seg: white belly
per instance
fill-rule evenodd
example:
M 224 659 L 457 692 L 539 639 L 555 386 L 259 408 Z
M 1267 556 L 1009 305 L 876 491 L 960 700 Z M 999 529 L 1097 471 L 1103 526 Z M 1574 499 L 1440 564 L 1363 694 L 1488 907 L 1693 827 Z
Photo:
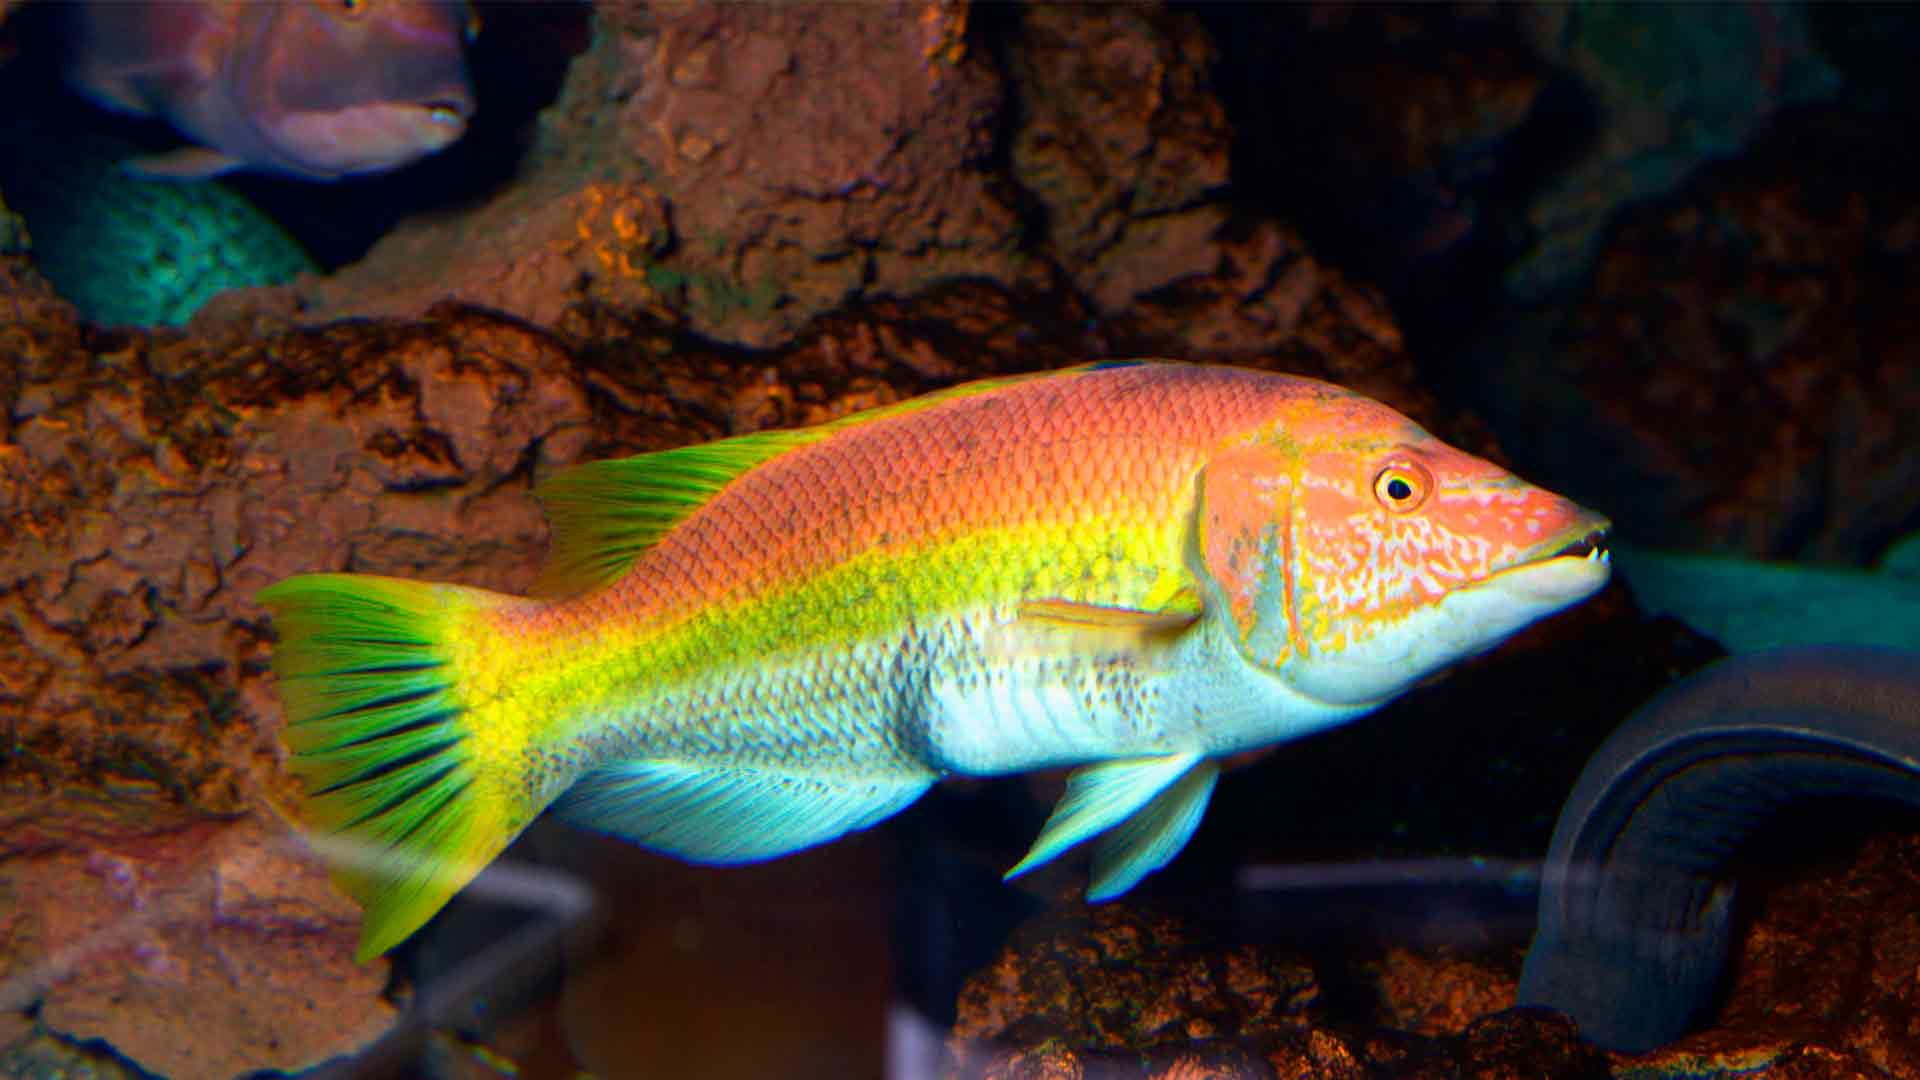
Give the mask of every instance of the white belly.
M 1079 649 L 1068 632 L 1054 631 L 1039 639 L 1010 630 L 1008 621 L 984 615 L 966 620 L 936 662 L 926 697 L 923 733 L 933 768 L 981 776 L 1118 758 L 1191 751 L 1217 756 L 1299 737 L 1353 718 L 1368 709 L 1319 703 L 1286 687 L 1274 673 L 1255 669 L 1241 658 L 1221 621 L 1205 616 L 1175 642 L 1146 650 L 1120 648 L 1111 637 Z

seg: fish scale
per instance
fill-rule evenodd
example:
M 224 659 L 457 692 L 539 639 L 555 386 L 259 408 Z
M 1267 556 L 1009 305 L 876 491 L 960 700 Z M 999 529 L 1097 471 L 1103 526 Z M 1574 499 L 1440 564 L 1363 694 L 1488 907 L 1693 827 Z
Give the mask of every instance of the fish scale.
M 1203 813 L 1222 756 L 1323 728 L 1371 710 L 1427 673 L 1599 588 L 1607 569 L 1589 541 L 1605 520 L 1441 443 L 1384 405 L 1317 381 L 1231 368 L 1137 363 L 983 381 L 820 425 L 575 467 L 542 486 L 556 538 L 543 599 L 353 575 L 306 575 L 264 591 L 282 639 L 276 657 L 296 770 L 309 782 L 314 823 L 369 843 L 363 862 L 339 876 L 368 909 L 361 951 L 371 956 L 404 938 L 543 809 L 693 861 L 734 862 L 780 855 L 874 824 L 910 803 L 938 778 L 1077 765 L 1061 802 L 1016 874 L 1094 839 L 1091 899 L 1116 896 L 1178 853 Z M 1510 482 L 1530 494 L 1510 510 L 1552 524 L 1532 550 L 1485 544 L 1508 555 L 1461 582 L 1450 571 L 1475 549 L 1458 541 L 1462 513 L 1493 517 L 1481 531 L 1517 533 L 1482 493 Z M 403 706 L 380 688 L 381 672 L 402 670 L 424 705 Z M 1442 560 L 1450 568 L 1443 597 L 1410 588 Z

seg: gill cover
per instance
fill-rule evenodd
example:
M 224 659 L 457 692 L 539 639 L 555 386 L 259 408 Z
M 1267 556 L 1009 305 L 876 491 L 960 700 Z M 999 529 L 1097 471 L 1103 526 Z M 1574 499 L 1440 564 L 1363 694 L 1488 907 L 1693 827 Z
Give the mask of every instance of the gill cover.
M 1294 480 L 1282 451 L 1267 445 L 1242 445 L 1221 453 L 1202 470 L 1194 543 L 1203 578 L 1217 594 L 1213 598 L 1234 628 L 1237 647 L 1250 664 L 1278 667 L 1293 654 L 1288 594 L 1291 538 L 1290 521 Z

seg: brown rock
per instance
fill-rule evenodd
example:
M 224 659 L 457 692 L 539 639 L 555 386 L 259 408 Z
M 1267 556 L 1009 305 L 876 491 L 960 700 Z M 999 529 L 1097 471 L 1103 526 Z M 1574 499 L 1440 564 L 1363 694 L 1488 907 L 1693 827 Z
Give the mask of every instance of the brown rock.
M 1196 18 L 1154 6 L 1086 7 L 1044 4 L 1023 8 L 1021 31 L 1012 51 L 1012 70 L 1020 96 L 1020 118 L 1012 149 L 1013 176 L 1045 209 L 1052 252 L 1097 310 L 1107 313 L 1123 310 L 1134 298 L 1180 278 L 1212 273 L 1218 260 L 1210 239 L 1227 217 L 1224 209 L 1207 201 L 1227 183 L 1231 136 L 1221 104 L 1207 91 L 1206 74 L 1215 50 Z
M 1428 953 L 1397 947 L 1389 949 L 1379 964 L 1378 986 L 1384 1022 L 1393 1028 L 1430 1035 L 1455 1034 L 1464 1030 L 1476 1019 L 1509 1006 L 1514 999 L 1518 981 L 1508 967 L 1444 950 Z
M 1455 1037 L 1438 1039 L 1332 1020 L 1322 1004 L 1313 968 L 1283 952 L 1220 942 L 1190 923 L 1124 902 L 1087 908 L 1075 898 L 1063 898 L 1063 908 L 1023 925 L 993 964 L 973 977 L 962 992 L 954 1035 L 955 1077 L 1287 1078 L 1293 1080 L 1356 1080 L 1361 1077 L 1601 1078 L 1607 1076 L 1606 1057 L 1580 1041 L 1570 1021 L 1543 1011 L 1507 1011 L 1477 1019 Z
M 250 817 L 230 824 L 211 822 L 133 833 L 111 842 L 97 835 L 72 839 L 63 849 L 0 863 L 0 878 L 21 902 L 6 938 L 24 946 L 0 958 L 0 1006 L 13 1007 L 38 998 L 42 1026 L 72 1040 L 101 1039 L 144 1068 L 172 1077 L 231 1077 L 265 1068 L 297 1070 L 369 1042 L 391 1023 L 394 1010 L 378 996 L 386 981 L 385 965 L 355 966 L 351 960 L 359 912 L 328 885 L 324 872 L 278 821 Z M 35 825 L 76 823 L 71 807 L 35 806 Z
M 1511 168 L 1513 137 L 1536 107 L 1550 74 L 1515 24 L 1522 18 L 1509 6 L 1465 2 L 1414 5 L 1329 2 L 1316 4 L 1216 5 L 1201 9 L 1227 58 L 1223 79 L 1240 137 L 1234 169 L 1245 194 L 1285 208 L 1323 251 L 1345 269 L 1395 295 L 1397 311 L 1409 316 L 1408 306 L 1459 304 L 1469 240 L 1481 240 L 1501 198 L 1490 194 L 1501 168 Z
M 755 345 L 782 343 L 809 319 L 864 294 L 906 294 L 943 278 L 977 275 L 1005 278 L 1016 229 L 1013 213 L 992 195 L 983 170 L 1000 89 L 992 69 L 966 46 L 966 7 L 931 1 L 912 4 L 599 4 L 594 44 L 572 66 L 560 99 L 543 116 L 537 141 L 516 183 L 473 211 L 404 225 L 376 247 L 362 264 L 315 285 L 305 297 L 317 319 L 352 313 L 417 313 L 443 296 L 484 304 L 548 326 L 581 299 L 665 317 L 716 339 Z
M 429 325 L 357 326 L 214 342 L 112 335 L 83 340 L 58 308 L 47 319 L 3 330 L 22 344 L 3 412 L 16 420 L 0 452 L 0 516 L 13 532 L 0 554 L 0 686 L 7 733 L 0 760 L 0 883 L 24 904 L 7 925 L 0 978 L 10 1009 L 38 1002 L 43 1025 L 73 1038 L 103 1038 L 146 1067 L 181 1076 L 229 1076 L 266 1067 L 295 1068 L 358 1047 L 389 1023 L 384 966 L 353 964 L 358 919 L 275 809 L 293 795 L 272 737 L 277 709 L 263 683 L 265 629 L 253 590 L 297 570 L 366 566 L 518 586 L 531 577 L 545 531 L 523 491 L 534 471 L 581 448 L 588 402 L 551 343 L 494 317 L 451 314 Z
M 1258 1060 L 1234 1040 L 1252 1042 L 1302 1034 L 1319 991 L 1311 969 L 1297 960 L 1245 948 L 1215 951 L 1195 942 L 1190 929 L 1178 921 L 1121 904 L 1086 907 L 1076 902 L 1021 928 L 994 964 L 971 979 L 962 993 L 953 1039 L 957 1076 L 1069 1076 L 1092 1072 L 1107 1077 L 1125 1061 L 1157 1062 L 1145 1075 L 1208 1076 Z

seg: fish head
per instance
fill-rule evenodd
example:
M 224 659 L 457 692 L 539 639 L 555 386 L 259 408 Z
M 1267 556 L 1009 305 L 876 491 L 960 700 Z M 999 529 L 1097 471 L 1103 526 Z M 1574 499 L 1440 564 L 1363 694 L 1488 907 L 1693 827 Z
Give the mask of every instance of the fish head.
M 241 53 L 233 88 L 235 104 L 274 159 L 266 166 L 319 179 L 394 170 L 446 147 L 463 136 L 476 107 L 463 47 L 479 25 L 465 0 L 290 0 L 280 3 L 243 5 L 241 17 L 252 23 L 237 39 Z
M 1384 702 L 1454 661 L 1487 650 L 1521 627 L 1592 595 L 1608 580 L 1607 519 L 1490 462 L 1447 445 L 1383 404 L 1330 387 L 1252 440 L 1224 451 L 1202 472 L 1195 555 L 1214 602 L 1230 621 L 1243 659 L 1271 673 L 1297 693 L 1335 707 L 1367 707 Z

